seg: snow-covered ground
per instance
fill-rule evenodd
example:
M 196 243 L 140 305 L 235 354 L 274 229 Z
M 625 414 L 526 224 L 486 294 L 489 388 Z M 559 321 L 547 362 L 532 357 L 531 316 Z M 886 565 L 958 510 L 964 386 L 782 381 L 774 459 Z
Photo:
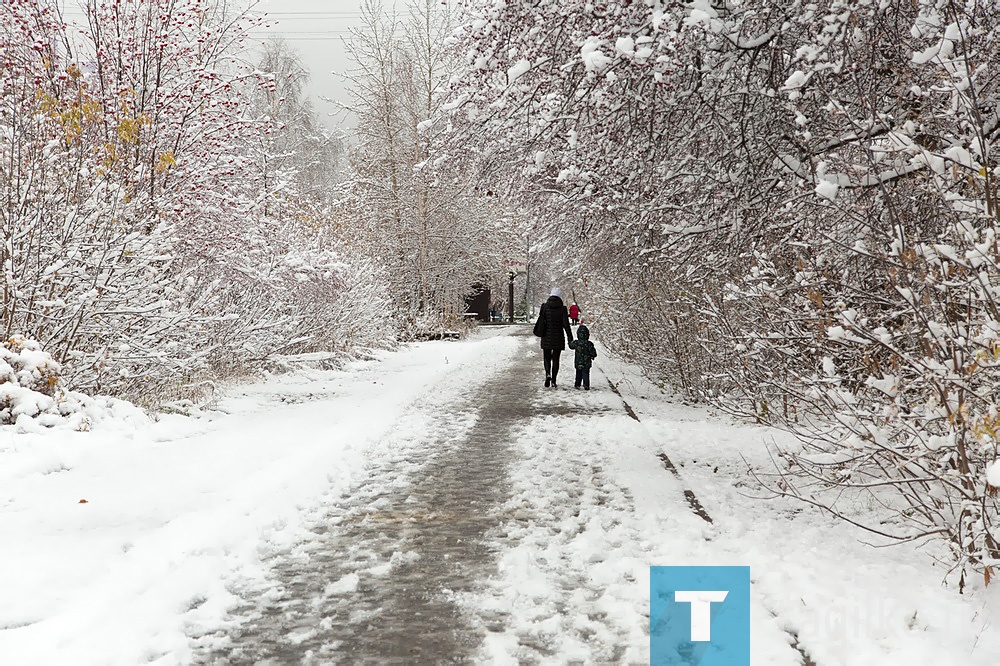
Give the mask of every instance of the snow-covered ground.
M 154 423 L 105 420 L 86 433 L 61 430 L 21 433 L 9 426 L 0 431 L 0 664 L 190 664 L 214 628 L 231 625 L 236 586 L 267 578 L 265 554 L 307 538 L 321 506 L 348 496 L 382 467 L 474 426 L 477 413 L 465 410 L 437 418 L 520 356 L 538 353 L 533 340 L 496 326 L 466 341 L 419 343 L 339 371 L 303 372 L 229 390 L 214 409 L 195 417 L 165 416 Z M 769 465 L 765 444 L 783 436 L 762 428 L 736 424 L 707 410 L 674 405 L 629 367 L 602 353 L 593 375 L 594 391 L 573 391 L 568 368 L 558 390 L 538 392 L 533 416 L 515 429 L 510 498 L 502 508 L 502 523 L 489 533 L 498 554 L 498 572 L 459 599 L 471 622 L 487 636 L 477 657 L 484 662 L 647 662 L 648 570 L 649 565 L 732 564 L 753 567 L 753 664 L 800 665 L 805 651 L 818 666 L 957 664 L 983 666 L 998 664 L 1000 595 L 996 588 L 961 595 L 940 585 L 944 572 L 910 547 L 876 549 L 859 542 L 865 535 L 802 505 L 753 499 L 744 464 Z M 689 509 L 683 490 L 692 490 L 714 522 L 709 524 Z M 679 470 L 679 479 L 666 470 L 656 456 L 665 451 Z M 641 420 L 624 413 L 622 396 Z M 622 398 L 609 389 L 608 378 L 620 388 Z
M 417 400 L 453 400 L 471 383 L 504 362 L 516 345 L 512 337 L 482 336 L 472 341 L 416 344 L 339 372 L 317 372 L 288 376 L 235 390 L 202 418 L 168 416 L 145 426 L 104 421 L 90 432 L 56 431 L 17 434 L 11 426 L 0 431 L 0 664 L 86 664 L 189 663 L 192 657 L 189 635 L 222 622 L 227 608 L 237 600 L 226 586 L 229 581 L 260 576 L 260 543 L 292 542 L 303 533 L 301 509 L 322 495 L 335 495 L 362 481 L 366 469 L 423 437 L 405 437 L 406 430 L 428 437 L 434 424 L 406 420 L 390 435 Z
M 601 391 L 542 393 L 541 402 L 560 414 L 528 421 L 516 443 L 521 459 L 514 474 L 515 494 L 508 507 L 513 517 L 497 531 L 509 545 L 500 557 L 501 576 L 465 602 L 486 619 L 500 614 L 508 620 L 504 630 L 491 633 L 480 655 L 484 662 L 507 663 L 577 660 L 589 663 L 648 663 L 648 566 L 750 565 L 752 586 L 752 664 L 798 666 L 808 657 L 818 666 L 913 665 L 939 666 L 943 664 L 994 666 L 1000 662 L 1000 591 L 995 587 L 962 596 L 941 584 L 946 572 L 914 547 L 872 548 L 869 535 L 804 505 L 787 500 L 754 500 L 763 493 L 748 479 L 747 462 L 764 471 L 772 468 L 767 445 L 792 442 L 785 433 L 736 423 L 710 410 L 671 403 L 631 367 L 602 355 L 592 380 Z M 685 503 L 684 490 L 692 491 L 713 522 L 705 522 Z M 665 452 L 681 477 L 670 474 L 655 456 Z M 637 414 L 639 422 L 625 416 L 622 397 Z M 621 390 L 622 398 L 606 389 L 611 381 Z

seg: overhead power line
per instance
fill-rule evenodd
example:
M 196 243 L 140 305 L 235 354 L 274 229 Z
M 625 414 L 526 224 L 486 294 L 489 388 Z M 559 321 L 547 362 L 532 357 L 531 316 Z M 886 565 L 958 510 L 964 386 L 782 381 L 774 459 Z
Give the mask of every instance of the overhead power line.
M 249 12 L 254 15 L 279 16 L 311 16 L 360 17 L 364 13 L 357 11 L 294 11 L 288 12 L 274 11 L 256 12 Z
M 359 18 L 364 15 L 360 12 L 337 12 L 333 11 L 329 12 L 324 11 L 310 12 L 249 12 L 248 15 L 259 18 L 263 17 L 270 18 L 290 20 L 340 19 L 341 18 Z M 80 17 L 88 14 L 77 9 L 66 9 L 61 13 L 65 16 Z

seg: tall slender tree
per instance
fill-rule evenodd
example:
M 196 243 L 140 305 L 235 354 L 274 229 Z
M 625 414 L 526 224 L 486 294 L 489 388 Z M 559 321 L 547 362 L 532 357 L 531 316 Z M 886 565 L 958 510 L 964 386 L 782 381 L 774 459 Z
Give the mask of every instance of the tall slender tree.
M 375 250 L 381 261 L 390 267 L 400 318 L 416 323 L 415 334 L 459 313 L 465 295 L 494 276 L 505 272 L 505 264 L 512 258 L 519 232 L 485 192 L 477 191 L 462 172 L 442 169 L 428 161 L 430 142 L 441 127 L 438 115 L 446 86 L 456 67 L 445 45 L 454 23 L 451 4 L 422 0 L 411 5 L 406 15 L 386 12 L 379 3 L 369 0 L 363 5 L 363 25 L 353 34 L 347 48 L 357 67 L 349 78 L 357 124 L 358 144 L 350 158 L 356 174 L 349 202 L 364 243 Z

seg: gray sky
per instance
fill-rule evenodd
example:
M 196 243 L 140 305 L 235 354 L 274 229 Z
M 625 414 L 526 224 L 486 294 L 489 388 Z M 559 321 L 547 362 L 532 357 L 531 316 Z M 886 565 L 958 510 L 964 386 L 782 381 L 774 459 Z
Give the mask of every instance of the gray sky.
M 246 5 L 253 5 L 252 14 L 266 13 L 272 27 L 253 32 L 254 41 L 263 42 L 272 37 L 281 37 L 298 53 L 311 75 L 310 90 L 314 109 L 325 125 L 331 128 L 349 126 L 353 119 L 344 116 L 334 117 L 336 106 L 320 99 L 324 97 L 343 102 L 348 101 L 343 80 L 332 72 L 343 73 L 351 67 L 345 52 L 344 39 L 349 38 L 349 28 L 360 25 L 360 7 L 363 0 L 256 0 L 246 0 Z M 78 0 L 65 0 L 65 17 L 71 21 L 83 21 L 84 13 Z M 392 0 L 385 0 L 391 6 Z
M 311 75 L 311 90 L 313 106 L 323 122 L 331 128 L 350 124 L 351 118 L 334 118 L 335 106 L 320 99 L 325 97 L 344 102 L 348 101 L 342 78 L 334 74 L 344 72 L 350 68 L 343 40 L 349 37 L 348 28 L 359 25 L 361 0 L 260 0 L 254 7 L 255 12 L 266 13 L 273 27 L 253 33 L 254 37 L 264 41 L 272 36 L 284 39 L 299 55 Z

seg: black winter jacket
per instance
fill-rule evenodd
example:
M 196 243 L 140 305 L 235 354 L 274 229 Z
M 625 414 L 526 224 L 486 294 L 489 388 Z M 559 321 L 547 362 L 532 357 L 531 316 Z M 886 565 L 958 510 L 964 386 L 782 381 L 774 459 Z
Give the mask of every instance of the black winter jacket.
M 574 365 L 576 369 L 590 369 L 594 360 L 597 356 L 596 346 L 589 340 L 589 329 L 584 325 L 580 325 L 577 330 L 577 340 L 569 343 L 570 348 L 575 350 Z
M 568 312 L 561 298 L 552 295 L 540 307 L 539 319 L 544 321 L 545 333 L 540 342 L 542 349 L 561 350 L 565 349 L 567 340 L 572 341 L 573 335 L 569 320 Z

